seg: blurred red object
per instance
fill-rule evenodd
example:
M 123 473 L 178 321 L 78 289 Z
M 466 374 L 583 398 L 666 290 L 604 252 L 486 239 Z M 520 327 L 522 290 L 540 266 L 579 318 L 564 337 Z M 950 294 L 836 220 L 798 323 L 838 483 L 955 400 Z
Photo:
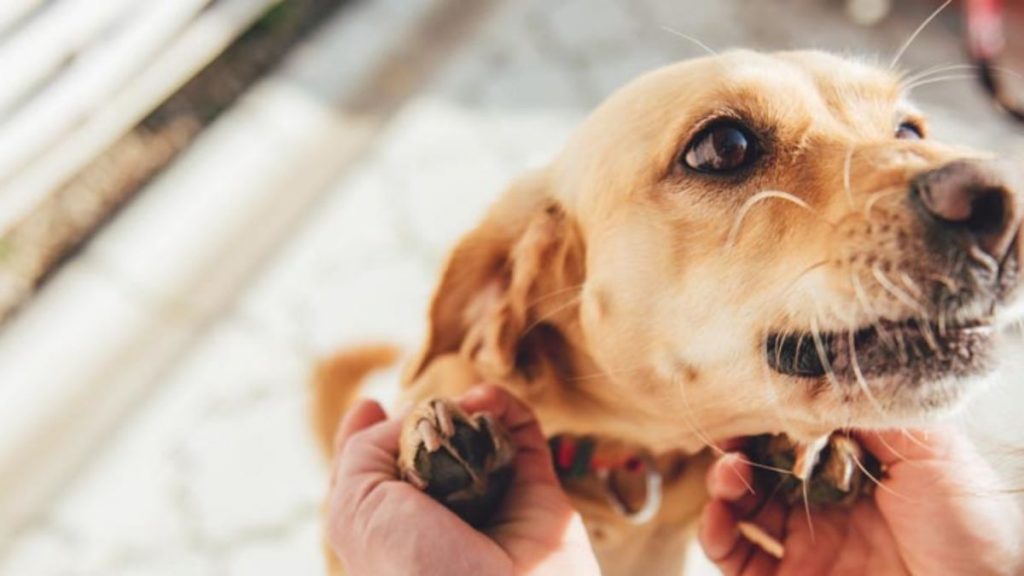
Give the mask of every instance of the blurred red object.
M 977 63 L 982 84 L 992 97 L 995 104 L 1006 112 L 1017 121 L 1024 122 L 1024 104 L 1019 97 L 1020 92 L 1011 90 L 998 63 L 1005 60 L 1006 40 L 1006 30 L 1021 30 L 1024 19 L 1024 9 L 1019 2 L 1012 2 L 1012 7 L 1008 10 L 1003 0 L 966 0 L 964 4 L 968 54 Z M 1016 60 L 1011 56 L 1008 60 Z

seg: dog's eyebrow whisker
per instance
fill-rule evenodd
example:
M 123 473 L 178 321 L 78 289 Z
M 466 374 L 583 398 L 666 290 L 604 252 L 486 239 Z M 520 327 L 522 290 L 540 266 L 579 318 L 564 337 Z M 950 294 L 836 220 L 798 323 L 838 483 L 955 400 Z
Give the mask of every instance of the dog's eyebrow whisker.
M 904 84 L 932 75 L 960 69 L 977 68 L 977 66 L 972 64 L 956 63 L 950 63 L 948 64 L 942 64 L 934 65 L 919 71 L 911 73 L 910 71 L 900 73 L 900 83 Z
M 911 45 L 929 24 L 947 7 L 951 4 L 952 0 L 947 0 L 926 18 L 903 44 L 892 59 L 889 66 L 889 70 L 893 70 L 899 62 L 902 57 Z
M 712 55 L 717 55 L 719 53 L 697 38 L 679 31 L 668 26 L 661 26 L 662 30 L 691 42 L 701 48 L 709 54 Z
M 800 207 L 814 214 L 821 214 L 815 209 L 802 199 L 788 192 L 772 190 L 765 190 L 755 194 L 746 200 L 739 210 L 736 218 L 729 232 L 726 244 L 727 249 L 734 246 L 745 218 L 753 207 L 767 199 L 775 199 L 784 200 Z M 834 226 L 832 222 L 826 222 Z
M 931 69 L 924 72 L 903 78 L 900 82 L 901 89 L 909 91 L 918 86 L 940 81 L 977 78 L 977 71 L 981 68 L 977 65 L 971 64 L 959 64 Z M 1012 69 L 999 66 L 993 66 L 988 69 L 1020 80 L 1024 79 L 1024 75 Z M 972 74 L 959 73 L 938 76 L 943 73 L 970 70 Z
M 904 87 L 904 89 L 908 92 L 920 87 L 932 84 L 957 80 L 973 80 L 977 79 L 977 75 L 971 74 L 951 74 L 951 75 L 929 78 L 915 82 Z
M 937 76 L 939 74 L 956 71 L 968 70 L 975 72 L 981 69 L 980 65 L 972 64 L 956 64 L 946 66 L 934 67 L 913 75 L 908 76 L 901 80 L 901 85 L 908 85 Z M 993 66 L 988 69 L 1020 79 L 1024 79 L 1024 74 L 1019 73 L 1015 70 L 999 66 Z

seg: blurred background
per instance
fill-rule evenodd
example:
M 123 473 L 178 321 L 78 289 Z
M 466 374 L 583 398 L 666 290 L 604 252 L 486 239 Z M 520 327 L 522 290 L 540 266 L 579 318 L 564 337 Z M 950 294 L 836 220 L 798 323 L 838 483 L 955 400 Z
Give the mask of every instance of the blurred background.
M 719 50 L 741 46 L 761 49 L 822 48 L 886 63 L 938 5 L 928 0 L 174 0 L 1 0 L 0 5 L 0 472 L 0 575 L 322 574 L 318 506 L 327 476 L 309 431 L 306 412 L 308 371 L 315 358 L 347 344 L 383 339 L 413 347 L 421 335 L 426 302 L 447 249 L 517 173 L 551 159 L 577 122 L 612 90 L 645 70 L 704 53 L 685 34 Z M 995 107 L 966 63 L 962 5 L 954 2 L 914 41 L 900 62 L 910 72 L 952 65 L 914 93 L 941 138 L 1007 153 L 1024 153 L 1024 129 Z M 958 416 L 997 465 L 1024 483 L 1024 472 L 1011 455 L 1024 447 L 1020 347 L 1015 337 L 1005 352 L 1007 367 L 973 406 Z M 1024 74 L 1020 6 L 1011 2 L 1004 65 Z M 384 400 L 393 397 L 395 375 L 376 377 L 370 393 Z

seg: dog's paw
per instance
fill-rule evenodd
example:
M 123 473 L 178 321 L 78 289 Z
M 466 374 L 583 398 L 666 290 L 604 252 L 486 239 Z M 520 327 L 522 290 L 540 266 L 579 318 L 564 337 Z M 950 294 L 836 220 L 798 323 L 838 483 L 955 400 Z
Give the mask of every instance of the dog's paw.
M 404 422 L 398 464 L 404 479 L 439 501 L 473 526 L 484 525 L 497 509 L 512 479 L 513 444 L 503 426 L 486 413 L 466 414 L 454 403 L 443 399 L 433 399 L 420 404 Z
M 761 465 L 756 470 L 755 476 L 759 485 L 765 490 L 773 491 L 789 502 L 794 503 L 805 500 L 811 505 L 820 506 L 852 504 L 862 497 L 871 493 L 881 474 L 880 464 L 852 438 L 843 434 L 835 433 L 816 442 L 800 444 L 783 435 L 754 437 L 747 448 L 747 454 L 751 461 Z

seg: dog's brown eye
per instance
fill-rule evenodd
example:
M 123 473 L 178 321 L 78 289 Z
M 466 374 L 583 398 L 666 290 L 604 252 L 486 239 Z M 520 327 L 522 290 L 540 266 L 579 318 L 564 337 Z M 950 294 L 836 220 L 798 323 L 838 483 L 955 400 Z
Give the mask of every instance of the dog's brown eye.
M 747 166 L 754 159 L 754 139 L 743 127 L 730 123 L 714 124 L 701 131 L 688 145 L 682 157 L 687 167 L 700 172 L 711 173 L 721 173 L 734 171 Z
M 903 122 L 896 128 L 895 137 L 902 140 L 919 140 L 924 138 L 922 129 L 914 123 L 910 122 Z

